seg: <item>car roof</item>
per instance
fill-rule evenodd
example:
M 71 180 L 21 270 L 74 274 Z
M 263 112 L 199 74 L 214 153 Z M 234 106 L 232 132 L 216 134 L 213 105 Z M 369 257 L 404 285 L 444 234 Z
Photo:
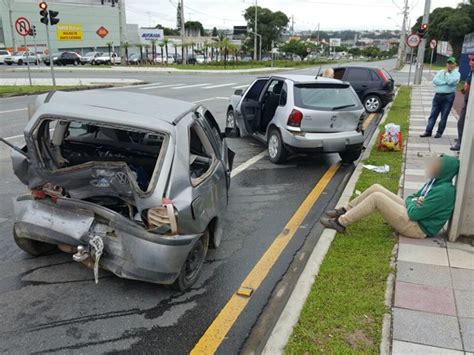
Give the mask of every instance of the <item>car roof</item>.
M 45 96 L 43 104 L 47 105 L 49 109 L 55 110 L 67 106 L 69 114 L 72 112 L 79 117 L 84 116 L 88 109 L 101 109 L 101 115 L 99 120 L 105 123 L 117 123 L 118 112 L 128 113 L 144 117 L 148 121 L 139 123 L 141 127 L 150 123 L 150 127 L 154 126 L 157 120 L 172 124 L 177 121 L 186 114 L 197 106 L 193 103 L 151 95 L 134 93 L 122 91 L 94 90 L 86 90 L 88 91 L 68 92 L 61 92 L 63 91 L 52 92 Z
M 354 68 L 361 69 L 374 70 L 378 69 L 378 67 L 374 67 L 358 66 L 340 66 L 333 68 L 334 70 L 341 69 L 347 69 Z
M 340 80 L 336 79 L 320 77 L 316 77 L 316 73 L 313 77 L 313 75 L 309 75 L 287 74 L 280 74 L 278 75 L 272 75 L 271 78 L 278 78 L 292 81 L 297 84 L 317 83 L 332 84 L 340 84 L 341 82 Z

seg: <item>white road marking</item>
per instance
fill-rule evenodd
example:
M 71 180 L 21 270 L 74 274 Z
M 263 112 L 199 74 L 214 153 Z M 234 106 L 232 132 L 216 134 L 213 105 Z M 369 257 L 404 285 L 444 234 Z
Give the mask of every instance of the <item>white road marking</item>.
M 4 111 L 0 111 L 0 114 L 7 113 L 17 112 L 22 111 L 29 110 L 26 108 L 22 108 L 20 109 L 8 110 Z
M 162 83 L 156 82 L 155 83 L 145 84 L 133 85 L 119 86 L 115 87 L 107 88 L 107 90 L 116 90 L 120 89 L 135 88 L 140 88 L 159 85 Z
M 245 88 L 249 86 L 249 84 L 245 84 L 247 85 L 242 85 L 231 87 L 234 89 L 238 89 Z
M 228 100 L 228 98 L 226 97 L 211 97 L 213 98 L 209 98 L 195 101 L 192 103 L 197 103 L 209 101 L 214 100 Z
M 168 84 L 170 85 L 153 86 L 140 88 L 140 90 L 149 90 L 165 88 L 169 88 L 181 86 L 185 86 L 187 84 Z
M 23 134 L 21 135 L 12 136 L 4 138 L 6 140 L 12 140 L 20 138 L 23 138 L 24 136 Z
M 199 87 L 204 86 L 210 85 L 210 83 L 204 83 L 200 84 L 187 85 L 183 86 L 175 87 L 171 88 L 174 90 L 179 90 L 183 89 Z
M 237 167 L 231 172 L 231 176 L 232 178 L 239 174 L 253 165 L 267 155 L 267 150 L 265 150 L 260 153 L 246 161 Z
M 208 89 L 206 90 L 217 88 L 225 87 L 229 86 L 236 85 L 236 83 L 229 83 L 225 84 L 214 85 L 206 87 L 202 88 L 204 89 Z

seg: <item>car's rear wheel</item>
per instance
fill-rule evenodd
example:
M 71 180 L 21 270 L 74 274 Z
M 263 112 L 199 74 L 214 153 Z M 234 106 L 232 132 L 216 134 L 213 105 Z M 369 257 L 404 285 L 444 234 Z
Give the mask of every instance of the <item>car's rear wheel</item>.
M 235 117 L 235 113 L 233 109 L 231 108 L 229 108 L 226 115 L 226 127 L 231 128 L 233 132 L 233 136 L 239 137 L 240 136 L 240 132 L 238 126 L 237 128 Z
M 79 60 L 75 60 L 74 62 L 74 66 L 78 66 L 80 64 Z
M 276 128 L 272 128 L 269 134 L 268 141 L 268 150 L 270 161 L 276 164 L 279 164 L 285 162 L 287 158 L 288 152 L 283 143 L 280 131 Z
M 206 230 L 203 235 L 200 239 L 196 241 L 193 247 L 189 253 L 178 277 L 171 287 L 176 290 L 180 291 L 184 291 L 190 288 L 198 279 L 202 271 L 203 266 L 206 256 L 209 244 L 209 232 L 210 231 Z
M 17 64 L 20 66 L 23 64 L 23 60 L 19 59 Z
M 17 232 L 14 227 L 13 234 L 14 240 L 18 247 L 29 254 L 33 256 L 39 256 L 47 254 L 57 249 L 56 245 L 38 241 L 22 237 L 19 236 Z
M 376 95 L 368 95 L 364 100 L 364 106 L 367 112 L 372 113 L 374 113 L 380 111 L 382 107 L 382 102 L 380 97 Z
M 348 164 L 352 163 L 360 158 L 362 151 L 362 149 L 357 149 L 359 150 L 349 150 L 342 152 L 339 153 L 340 156 L 343 162 Z

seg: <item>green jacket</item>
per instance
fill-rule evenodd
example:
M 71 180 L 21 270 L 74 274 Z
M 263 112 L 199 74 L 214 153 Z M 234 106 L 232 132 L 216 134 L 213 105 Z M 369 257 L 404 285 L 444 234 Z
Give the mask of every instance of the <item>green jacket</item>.
M 409 196 L 405 201 L 405 205 L 407 209 L 407 213 L 410 220 L 417 222 L 420 227 L 427 236 L 433 236 L 437 234 L 451 217 L 454 209 L 455 198 L 456 192 L 452 182 L 453 178 L 457 175 L 459 168 L 459 160 L 455 157 L 445 155 L 441 158 L 442 162 L 440 171 L 437 176 L 424 185 L 419 191 Z M 420 196 L 424 196 L 423 202 L 418 205 L 417 200 Z

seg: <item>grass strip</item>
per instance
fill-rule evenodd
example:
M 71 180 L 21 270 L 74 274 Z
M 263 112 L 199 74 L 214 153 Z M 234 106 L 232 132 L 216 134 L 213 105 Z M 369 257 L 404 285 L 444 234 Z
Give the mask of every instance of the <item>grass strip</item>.
M 73 86 L 58 86 L 54 87 L 51 85 L 35 85 L 31 86 L 27 85 L 0 85 L 0 97 L 7 97 L 23 95 L 41 94 L 53 90 L 72 91 L 94 89 L 96 89 L 110 87 L 113 85 L 89 86 L 85 85 Z
M 391 253 L 396 241 L 392 236 L 392 228 L 384 222 L 381 216 L 377 213 L 349 227 L 345 234 L 338 234 L 332 244 L 323 262 L 286 349 L 286 354 L 305 354 L 320 353 L 343 354 L 378 354 L 381 339 L 383 316 L 387 310 L 384 304 L 384 299 L 387 277 L 391 271 L 390 262 Z M 376 165 L 389 164 L 390 172 L 386 174 L 380 174 L 364 169 L 356 185 L 357 190 L 363 191 L 373 184 L 377 183 L 381 184 L 393 192 L 397 193 L 404 155 L 400 152 L 379 152 L 375 146 L 365 163 Z M 401 87 L 385 123 L 394 123 L 400 125 L 404 138 L 408 134 L 411 88 Z

